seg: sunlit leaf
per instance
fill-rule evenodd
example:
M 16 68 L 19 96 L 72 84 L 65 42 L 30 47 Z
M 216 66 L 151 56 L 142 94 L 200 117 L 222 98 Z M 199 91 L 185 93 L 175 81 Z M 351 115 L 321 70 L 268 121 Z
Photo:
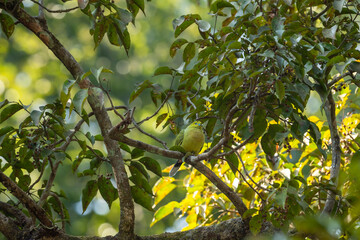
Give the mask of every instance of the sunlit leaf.
M 173 190 L 176 188 L 176 185 L 172 183 L 174 180 L 174 179 L 169 177 L 160 178 L 153 188 L 153 192 L 155 195 L 155 200 L 154 204 L 155 206 L 163 199 Z
M 180 204 L 178 202 L 174 201 L 167 203 L 166 205 L 159 208 L 155 213 L 152 221 L 150 225 L 151 228 L 155 223 L 156 223 L 173 212 L 174 210 L 174 208 L 178 208 Z
M 16 113 L 22 109 L 23 109 L 23 106 L 19 104 L 15 103 L 16 104 L 11 104 L 6 107 L 1 111 L 0 116 L 0 123 L 4 122 L 6 120 Z
M 169 113 L 164 113 L 160 115 L 159 115 L 156 120 L 156 128 L 167 118 L 168 114 Z

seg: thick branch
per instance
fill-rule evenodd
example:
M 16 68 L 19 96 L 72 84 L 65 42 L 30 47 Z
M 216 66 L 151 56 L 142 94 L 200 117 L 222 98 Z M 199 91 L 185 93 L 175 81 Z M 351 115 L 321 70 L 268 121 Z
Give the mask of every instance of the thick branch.
M 240 214 L 241 215 L 243 215 L 247 209 L 247 208 L 241 199 L 239 195 L 238 195 L 228 186 L 212 171 L 206 166 L 202 163 L 201 162 L 191 161 L 191 157 L 189 161 L 186 161 L 190 164 L 201 173 L 205 176 L 223 193 L 227 196 L 234 205 Z
M 0 170 L 0 181 L 17 199 L 33 214 L 34 214 L 41 223 L 48 227 L 50 227 L 53 225 L 51 221 L 48 217 L 45 211 L 34 202 L 23 190 L 18 187 L 16 183 L 15 183 L 8 177 L 2 172 Z
M 89 102 L 97 119 L 102 132 L 110 161 L 113 169 L 119 195 L 121 207 L 119 234 L 123 239 L 127 238 L 132 239 L 134 238 L 134 208 L 132 200 L 130 187 L 123 160 L 121 155 L 120 148 L 117 143 L 108 137 L 108 132 L 112 126 L 108 115 L 106 111 L 98 97 L 94 97 L 94 92 L 89 91 Z M 17 5 L 11 6 L 11 3 L 5 6 L 4 2 L 0 0 L 0 8 L 11 9 L 10 13 L 21 23 L 27 28 L 36 34 L 41 41 L 47 46 L 64 65 L 76 80 L 84 73 L 80 65 L 58 40 L 47 28 L 46 24 L 43 23 L 32 17 L 23 9 L 16 6 Z M 78 84 L 82 88 L 87 88 L 90 86 L 90 82 L 86 78 Z
M 121 208 L 120 209 L 120 220 L 119 231 L 118 236 L 124 239 L 134 239 L 134 225 L 135 221 L 134 208 L 134 204 L 132 199 L 131 190 L 129 182 L 121 152 L 118 143 L 114 140 L 110 138 L 109 134 L 109 130 L 112 129 L 112 124 L 105 108 L 100 104 L 102 104 L 100 100 L 101 96 L 97 95 L 99 93 L 90 89 L 88 101 L 93 110 L 101 131 L 104 138 L 104 142 L 108 153 L 108 157 L 112 166 L 119 196 Z
M 29 226 L 32 224 L 31 219 L 26 216 L 20 209 L 14 206 L 7 203 L 1 202 L 0 203 L 0 211 L 4 212 L 7 216 L 10 216 L 16 219 L 15 221 L 17 225 L 22 227 L 23 228 L 31 227 Z
M 249 225 L 247 221 L 240 218 L 234 218 L 229 220 L 222 222 L 218 224 L 204 227 L 200 227 L 186 231 L 177 232 L 171 233 L 164 233 L 159 235 L 149 236 L 141 236 L 136 240 L 183 240 L 187 239 L 206 240 L 215 239 L 230 240 L 234 239 L 239 240 L 244 239 L 248 239 L 250 233 L 249 229 Z M 263 223 L 261 233 L 266 233 L 271 234 L 273 231 L 273 229 L 269 223 Z
M 139 148 L 144 150 L 148 152 L 164 156 L 165 157 L 177 159 L 181 159 L 184 155 L 183 153 L 176 151 L 169 150 L 165 149 L 136 140 L 131 139 L 120 133 L 119 125 L 118 125 L 114 127 L 109 131 L 109 137 L 114 140 L 125 143 L 126 144 L 130 146 Z
M 6 238 L 10 240 L 14 240 L 19 239 L 18 237 L 19 229 L 16 224 L 13 220 L 5 216 L 4 214 L 0 213 L 0 231 Z
M 337 188 L 338 181 L 338 177 L 340 169 L 341 155 L 340 139 L 337 128 L 336 117 L 335 113 L 336 109 L 335 102 L 333 98 L 331 91 L 328 96 L 327 100 L 325 104 L 325 111 L 330 131 L 331 135 L 332 160 L 330 174 L 330 179 L 334 184 Z M 328 191 L 328 194 L 323 212 L 330 214 L 332 211 L 335 204 L 335 193 L 332 191 Z

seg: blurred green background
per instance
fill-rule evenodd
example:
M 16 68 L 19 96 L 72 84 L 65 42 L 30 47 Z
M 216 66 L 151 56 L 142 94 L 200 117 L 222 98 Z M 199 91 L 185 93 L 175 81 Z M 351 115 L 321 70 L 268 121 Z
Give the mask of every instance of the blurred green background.
M 155 68 L 166 65 L 178 67 L 178 61 L 181 57 L 181 50 L 173 60 L 169 55 L 169 48 L 174 39 L 172 20 L 184 14 L 193 13 L 199 14 L 205 19 L 213 21 L 208 13 L 207 1 L 176 0 L 168 1 L 154 0 L 147 3 L 145 7 L 146 17 L 140 12 L 136 20 L 136 26 L 129 26 L 131 38 L 131 49 L 128 57 L 123 49 L 110 45 L 106 37 L 96 50 L 89 30 L 91 24 L 87 17 L 78 10 L 68 13 L 52 14 L 46 13 L 49 29 L 73 55 L 82 66 L 85 71 L 101 67 L 109 68 L 115 73 L 105 75 L 107 88 L 109 89 L 115 105 L 128 105 L 128 99 L 132 91 L 136 88 L 136 84 L 148 79 L 153 82 L 159 83 L 163 88 L 169 88 L 171 83 L 171 77 L 152 77 Z M 73 78 L 66 69 L 33 33 L 18 24 L 12 37 L 8 40 L 4 34 L 0 35 L 0 100 L 20 101 L 25 105 L 30 105 L 29 110 L 36 109 L 44 104 L 53 102 L 58 98 L 64 81 Z M 63 164 L 56 178 L 54 190 L 58 191 L 63 190 L 67 197 L 65 203 L 70 215 L 71 225 L 67 225 L 67 232 L 76 235 L 96 235 L 103 236 L 115 234 L 119 220 L 119 201 L 114 202 L 110 212 L 106 203 L 99 194 L 91 204 L 86 212 L 82 215 L 81 192 L 90 177 L 77 178 L 71 169 L 72 162 L 67 160 Z M 174 227 L 175 215 L 169 216 L 159 223 L 149 228 L 153 214 L 136 204 L 136 233 L 142 235 L 158 234 L 165 231 L 180 230 L 184 225 L 183 220 Z M 151 103 L 150 96 L 146 93 L 134 101 L 130 106 L 136 106 L 136 120 L 140 120 L 152 114 L 157 108 Z M 168 142 L 168 146 L 172 146 L 174 137 L 172 133 L 161 127 L 155 129 L 155 119 L 143 124 L 143 129 Z M 58 0 L 45 1 L 45 5 L 51 10 L 71 8 L 77 5 L 77 1 L 70 1 L 63 3 Z M 159 204 L 160 206 L 171 200 L 179 200 L 185 194 L 185 190 L 179 187 Z M 17 113 L 14 117 L 2 124 L 0 126 L 19 123 L 25 118 L 25 114 Z M 37 15 L 37 7 L 30 0 L 24 0 L 24 5 L 33 15 Z M 81 129 L 85 132 L 99 133 L 93 121 L 89 126 L 84 125 Z M 80 152 L 78 145 L 70 145 L 69 154 L 74 157 Z M 163 159 L 158 159 L 162 168 L 173 164 L 173 160 Z M 184 33 L 189 40 L 197 32 L 194 26 Z M 68 119 L 68 123 L 75 125 L 79 119 L 73 117 Z M 151 174 L 151 184 L 155 183 L 159 178 Z M 142 137 L 142 140 L 153 144 L 153 139 Z M 80 164 L 79 170 L 85 169 L 88 162 Z M 111 172 L 110 168 L 104 168 L 104 173 Z M 30 176 L 36 180 L 38 172 Z M 114 1 L 120 5 L 126 1 Z M 141 136 L 135 132 L 134 138 Z M 176 179 L 182 179 L 180 173 Z M 48 168 L 45 177 L 50 173 Z M 5 202 L 9 199 L 0 199 Z M 117 119 L 113 118 L 115 125 Z

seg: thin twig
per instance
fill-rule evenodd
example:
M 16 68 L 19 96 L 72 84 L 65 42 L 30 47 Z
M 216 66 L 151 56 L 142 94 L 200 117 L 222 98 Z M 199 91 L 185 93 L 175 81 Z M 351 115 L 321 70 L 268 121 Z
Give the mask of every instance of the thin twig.
M 53 185 L 53 183 L 55 179 L 58 167 L 61 162 L 62 161 L 58 161 L 54 164 L 52 164 L 52 162 L 50 158 L 49 159 L 49 163 L 51 167 L 51 172 L 48 180 L 40 198 L 38 202 L 38 204 L 41 208 L 42 207 L 50 193 L 51 189 Z
M 164 146 L 164 148 L 168 149 L 166 142 L 165 142 L 154 136 L 146 132 L 142 129 L 140 127 L 133 118 L 133 121 L 132 121 L 136 129 L 142 133 L 143 134 L 151 138 L 160 143 Z
M 242 159 L 240 154 L 236 151 L 235 153 L 236 153 L 243 167 L 244 171 L 247 176 L 258 188 L 263 190 L 266 191 L 270 191 L 267 189 L 262 187 L 252 179 L 252 178 L 247 171 L 245 167 L 245 165 Z
M 161 109 L 170 97 L 173 94 L 169 93 L 168 93 L 166 97 L 157 110 L 150 116 L 138 122 L 137 123 L 138 127 L 139 126 L 146 121 L 150 120 L 152 117 L 156 116 Z
M 80 8 L 77 6 L 72 8 L 60 10 L 51 10 L 47 8 L 40 2 L 34 1 L 36 0 L 30 0 L 33 2 L 38 5 L 42 8 L 49 12 L 50 13 L 61 13 L 68 12 L 78 9 L 76 8 Z
M 27 193 L 30 193 L 31 189 L 39 182 L 43 175 L 45 168 L 45 164 L 46 166 L 47 161 L 43 161 L 42 168 L 39 176 L 29 188 L 28 187 Z
M 60 207 L 60 212 L 59 214 L 61 218 L 62 228 L 62 230 L 65 230 L 65 216 L 62 202 L 57 194 L 56 194 L 52 192 L 50 192 L 50 195 L 55 198 L 55 199 L 58 203 L 58 204 Z
M 349 71 L 341 75 L 336 77 L 329 83 L 326 85 L 329 87 L 333 86 L 333 85 L 339 81 L 347 76 L 352 76 L 352 72 Z
M 329 4 L 325 9 L 315 16 L 311 18 L 311 21 L 315 21 L 328 11 L 331 7 L 333 5 Z
M 232 166 L 232 167 L 236 169 L 236 170 L 240 175 L 241 177 L 246 183 L 260 198 L 264 203 L 265 201 L 260 194 L 246 179 L 242 173 L 232 162 L 228 161 L 227 162 L 228 164 Z M 236 153 L 238 156 L 239 158 L 239 155 L 236 151 Z
M 119 113 L 115 110 L 117 109 L 115 108 L 111 98 L 108 91 L 102 88 L 102 89 L 106 94 L 108 98 L 112 108 L 116 115 L 119 116 L 124 122 L 124 117 Z

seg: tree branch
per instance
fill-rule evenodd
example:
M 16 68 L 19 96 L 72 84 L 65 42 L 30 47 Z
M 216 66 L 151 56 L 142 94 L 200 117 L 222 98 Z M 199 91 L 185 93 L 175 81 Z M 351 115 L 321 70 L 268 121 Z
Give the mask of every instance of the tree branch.
M 131 195 L 131 191 L 123 160 L 121 154 L 120 148 L 117 143 L 108 137 L 108 132 L 112 126 L 108 115 L 101 102 L 94 92 L 90 88 L 88 100 L 93 111 L 97 119 L 104 138 L 104 141 L 113 170 L 118 190 L 121 207 L 119 231 L 119 235 L 124 239 L 128 238 L 133 240 L 134 236 L 134 207 Z M 0 0 L 0 8 L 8 9 L 12 9 L 10 13 L 21 23 L 27 28 L 36 34 L 41 41 L 47 46 L 64 65 L 76 80 L 84 73 L 80 65 L 58 40 L 47 28 L 46 26 L 28 14 L 24 9 L 20 8 L 15 4 L 11 2 L 7 4 Z M 86 78 L 78 83 L 81 88 L 87 88 L 91 85 L 89 80 Z
M 51 167 L 51 172 L 49 178 L 43 191 L 39 201 L 38 200 L 38 204 L 41 208 L 42 207 L 50 193 L 53 183 L 55 179 L 57 170 L 59 165 L 61 162 L 62 161 L 57 161 L 54 166 Z M 49 163 L 51 164 L 51 159 L 49 159 Z
M 352 75 L 352 72 L 349 71 L 339 76 L 335 77 L 332 81 L 327 84 L 328 87 L 331 87 L 336 83 L 347 76 Z
M 32 223 L 31 219 L 26 216 L 20 209 L 14 206 L 7 203 L 3 202 L 0 201 L 0 210 L 8 216 L 10 216 L 16 219 L 16 221 L 15 222 L 17 226 L 21 226 L 22 228 L 26 228 L 30 227 Z
M 52 13 L 60 13 L 69 12 L 75 10 L 79 8 L 78 6 L 71 8 L 67 9 L 51 10 L 47 8 L 40 2 L 34 1 L 36 0 L 30 0 L 34 3 L 38 5 L 42 8 L 46 10 L 47 12 Z
M 18 233 L 20 232 L 18 227 L 15 222 L 11 219 L 5 216 L 4 214 L 0 213 L 0 231 L 6 238 L 10 240 L 14 240 L 19 239 Z
M 338 181 L 338 177 L 340 169 L 341 155 L 340 139 L 337 128 L 336 117 L 335 113 L 336 111 L 335 101 L 334 100 L 331 91 L 330 91 L 325 104 L 325 111 L 328 124 L 330 130 L 331 138 L 332 160 L 330 172 L 330 179 L 334 184 L 337 188 Z M 330 214 L 332 211 L 335 204 L 335 193 L 329 189 L 328 194 L 323 211 L 324 213 Z
M 134 227 L 135 221 L 134 208 L 134 204 L 132 199 L 131 190 L 120 148 L 117 142 L 110 138 L 109 131 L 113 128 L 108 114 L 105 108 L 101 104 L 100 97 L 94 89 L 90 88 L 89 93 L 88 101 L 90 105 L 93 110 L 103 136 L 105 145 L 108 153 L 108 158 L 110 161 L 113 170 L 114 176 L 116 183 L 121 207 L 120 210 L 120 216 L 119 233 L 116 235 L 124 239 L 134 239 Z
M 210 180 L 219 190 L 227 196 L 234 205 L 240 214 L 241 215 L 242 215 L 246 212 L 247 208 L 239 196 L 228 186 L 212 171 L 206 166 L 203 163 L 195 161 L 191 161 L 191 157 L 185 160 L 187 163 L 191 165 Z
M 38 220 L 43 224 L 48 227 L 52 227 L 53 225 L 51 221 L 48 217 L 45 211 L 34 202 L 23 190 L 18 187 L 16 183 L 15 183 L 1 171 L 0 172 L 0 182 L 18 199 L 29 211 L 30 212 L 35 215 Z

